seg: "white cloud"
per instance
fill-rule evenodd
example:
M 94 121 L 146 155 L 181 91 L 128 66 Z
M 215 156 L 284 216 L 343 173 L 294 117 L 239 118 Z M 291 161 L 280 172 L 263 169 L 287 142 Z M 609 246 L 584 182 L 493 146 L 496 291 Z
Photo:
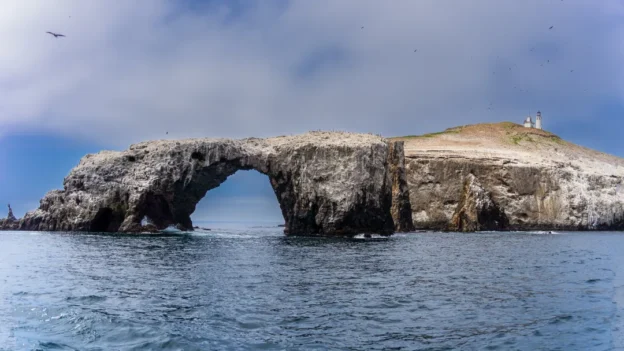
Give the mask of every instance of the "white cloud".
M 416 134 L 460 124 L 502 120 L 521 121 L 524 115 L 542 109 L 548 127 L 570 118 L 591 116 L 600 101 L 623 98 L 623 52 L 620 40 L 624 27 L 624 10 L 617 0 L 587 1 L 531 0 L 478 0 L 474 1 L 434 0 L 360 1 L 271 1 L 241 2 L 249 7 L 239 14 L 219 2 L 194 12 L 175 1 L 157 0 L 131 1 L 3 1 L 0 13 L 0 96 L 0 133 L 16 129 L 40 129 L 118 146 L 145 139 L 169 137 L 213 136 L 241 137 L 277 135 L 315 129 L 341 129 L 378 132 L 388 135 Z M 64 33 L 68 37 L 56 39 L 44 33 L 49 30 Z M 320 57 L 331 58 L 316 68 Z

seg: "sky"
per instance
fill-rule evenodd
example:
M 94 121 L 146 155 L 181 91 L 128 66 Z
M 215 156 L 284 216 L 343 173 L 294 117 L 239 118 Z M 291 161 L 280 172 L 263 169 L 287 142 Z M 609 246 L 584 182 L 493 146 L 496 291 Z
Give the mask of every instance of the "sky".
M 464 124 L 504 121 L 522 122 L 527 115 L 541 109 L 545 128 L 569 141 L 624 157 L 624 145 L 619 141 L 624 122 L 624 2 L 620 0 L 471 0 L 392 0 L 312 0 L 192 0 L 82 1 L 0 0 L 0 36 L 0 182 L 0 202 L 11 203 L 18 217 L 37 207 L 38 201 L 48 190 L 62 187 L 62 179 L 84 154 L 106 149 L 122 150 L 135 142 L 154 139 L 197 137 L 268 137 L 320 129 L 379 133 L 385 136 L 422 134 Z M 220 187 L 209 192 L 193 216 L 193 220 L 216 220 L 269 218 L 282 219 L 267 177 L 253 171 L 236 173 Z M 45 31 L 63 33 L 66 37 L 54 38 Z

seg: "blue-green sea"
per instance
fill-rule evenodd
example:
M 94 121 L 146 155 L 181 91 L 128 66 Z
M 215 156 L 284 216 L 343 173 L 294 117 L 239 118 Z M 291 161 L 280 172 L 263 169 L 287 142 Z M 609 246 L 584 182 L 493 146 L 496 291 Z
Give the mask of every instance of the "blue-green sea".
M 400 234 L 389 237 L 342 239 L 287 237 L 276 227 L 216 229 L 204 232 L 157 235 L 126 235 L 26 232 L 0 232 L 0 350 L 609 350 L 624 349 L 624 233 L 477 233 L 473 234 L 431 233 Z

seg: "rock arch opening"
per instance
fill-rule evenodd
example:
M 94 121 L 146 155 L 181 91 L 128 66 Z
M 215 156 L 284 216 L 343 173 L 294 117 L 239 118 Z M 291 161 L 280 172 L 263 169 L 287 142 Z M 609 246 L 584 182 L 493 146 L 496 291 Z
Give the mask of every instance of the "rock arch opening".
M 234 173 L 217 187 L 208 191 L 195 207 L 195 211 L 190 215 L 194 227 L 206 228 L 225 227 L 258 226 L 276 226 L 284 223 L 284 218 L 274 190 L 268 176 L 254 170 L 241 170 Z
M 211 210 L 213 210 L 224 204 L 218 204 L 219 200 L 223 200 L 223 192 L 237 188 L 236 183 L 250 182 L 245 175 L 252 171 L 253 181 L 258 188 L 263 180 L 265 195 L 271 195 L 273 200 L 277 204 L 275 196 L 267 175 L 257 171 L 255 167 L 238 159 L 231 160 L 220 158 L 211 163 L 206 161 L 207 153 L 201 150 L 195 150 L 182 156 L 188 159 L 189 166 L 182 170 L 171 179 L 166 178 L 150 191 L 144 193 L 137 203 L 136 218 L 141 218 L 141 226 L 144 227 L 146 223 L 154 226 L 158 229 L 162 229 L 172 226 L 182 230 L 194 230 L 194 225 L 191 217 L 194 213 L 196 218 L 202 221 L 202 214 L 206 215 L 205 203 L 210 204 L 210 195 L 217 195 Z M 244 197 L 245 191 L 249 192 L 249 187 L 245 189 L 239 189 L 239 198 Z M 266 194 L 267 186 L 272 194 Z M 233 181 L 225 182 L 230 176 Z M 215 219 L 215 216 L 209 217 L 207 219 Z M 226 182 L 225 188 L 220 187 Z M 199 204 L 200 211 L 196 212 Z

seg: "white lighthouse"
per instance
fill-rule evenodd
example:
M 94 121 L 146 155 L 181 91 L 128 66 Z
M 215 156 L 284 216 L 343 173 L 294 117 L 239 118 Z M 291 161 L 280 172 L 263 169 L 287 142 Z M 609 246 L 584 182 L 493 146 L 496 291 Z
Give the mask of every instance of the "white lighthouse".
M 540 130 L 543 129 L 542 126 L 542 118 L 541 113 L 542 112 L 538 111 L 536 117 L 535 124 L 535 128 Z

